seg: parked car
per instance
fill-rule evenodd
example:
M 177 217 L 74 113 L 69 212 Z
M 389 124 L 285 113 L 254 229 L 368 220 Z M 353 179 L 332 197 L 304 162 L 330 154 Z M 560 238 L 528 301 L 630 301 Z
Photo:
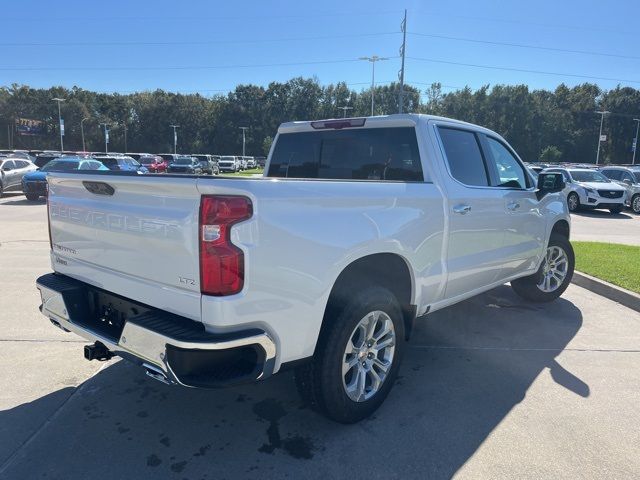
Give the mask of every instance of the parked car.
M 190 156 L 195 158 L 199 161 L 203 174 L 214 175 L 219 174 L 219 169 L 217 160 L 211 155 L 205 154 L 195 154 Z
M 258 156 L 260 157 L 255 157 L 256 163 L 257 166 L 264 169 L 266 161 L 266 157 L 262 156 Z
M 85 348 L 85 358 L 106 360 L 117 354 L 142 366 L 150 376 L 166 383 L 206 388 L 260 380 L 294 366 L 297 387 L 312 407 L 345 424 L 369 417 L 392 389 L 415 319 L 510 281 L 516 293 L 531 301 L 546 302 L 558 298 L 570 284 L 575 259 L 569 238 L 570 224 L 560 173 L 541 173 L 536 185 L 515 152 L 502 137 L 485 128 L 439 117 L 408 114 L 376 117 L 281 124 L 263 178 L 216 179 L 78 174 L 70 175 L 51 174 L 49 221 L 54 272 L 36 280 L 42 299 L 41 312 L 57 326 L 77 333 L 93 343 Z M 104 226 L 94 214 L 103 211 L 132 223 Z M 175 191 L 157 203 L 158 192 Z M 72 208 L 78 220 L 68 220 Z M 102 195 L 91 193 L 93 187 L 101 189 Z
M 0 198 L 5 192 L 20 191 L 23 177 L 29 173 L 37 170 L 36 165 L 30 161 L 20 157 L 9 156 L 7 157 L 0 157 Z
M 129 156 L 134 159 L 138 161 L 143 157 L 146 157 L 151 155 L 153 154 L 147 153 L 131 153 L 129 152 L 125 154 L 125 155 Z
M 59 158 L 63 155 L 58 152 L 46 152 L 46 151 L 38 154 L 35 159 L 35 165 L 39 168 L 43 167 L 49 162 L 54 159 Z
M 235 173 L 241 170 L 240 162 L 237 157 L 233 156 L 221 156 L 218 162 L 220 172 L 228 172 Z
M 140 157 L 138 161 L 145 167 L 147 168 L 150 173 L 165 173 L 168 166 L 168 162 L 162 157 L 158 155 L 154 155 L 148 154 Z
M 168 166 L 167 173 L 182 173 L 199 175 L 202 174 L 202 169 L 199 161 L 195 158 L 191 156 L 181 155 L 175 157 L 172 162 Z
M 96 155 L 95 158 L 104 164 L 109 170 L 122 171 L 132 171 L 141 174 L 148 173 L 149 170 L 143 165 L 129 156 L 121 155 Z
M 581 209 L 608 209 L 613 214 L 619 214 L 624 208 L 626 190 L 618 185 L 614 183 L 596 169 L 567 167 L 563 168 L 554 167 L 544 170 L 544 172 L 553 173 L 561 173 L 566 186 L 563 192 L 567 200 L 568 207 L 570 212 L 575 212 Z
M 22 190 L 28 200 L 33 201 L 38 200 L 40 196 L 47 196 L 47 175 L 51 172 L 67 172 L 76 170 L 99 171 L 104 171 L 109 170 L 103 163 L 95 159 L 91 158 L 67 156 L 63 156 L 49 162 L 43 167 L 37 170 L 32 171 L 24 176 L 21 183 Z
M 601 169 L 601 173 L 609 179 L 622 187 L 626 190 L 625 204 L 632 209 L 635 214 L 640 214 L 640 166 L 608 166 Z
M 242 158 L 246 161 L 247 167 L 248 169 L 252 169 L 257 167 L 256 163 L 255 158 L 251 156 L 246 156 Z

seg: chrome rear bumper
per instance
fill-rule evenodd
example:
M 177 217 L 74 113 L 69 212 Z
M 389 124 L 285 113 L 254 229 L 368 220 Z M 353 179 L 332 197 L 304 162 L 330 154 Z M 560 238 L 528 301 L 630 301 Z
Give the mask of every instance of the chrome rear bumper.
M 52 323 L 66 331 L 71 331 L 90 341 L 101 343 L 111 352 L 143 366 L 152 377 L 171 383 L 194 387 L 217 387 L 264 379 L 272 374 L 275 367 L 276 345 L 267 333 L 258 329 L 222 334 L 206 332 L 202 324 L 165 312 L 152 310 L 127 319 L 118 338 L 107 335 L 92 327 L 81 318 L 77 318 L 78 312 L 87 311 L 80 305 L 86 295 L 83 291 L 91 286 L 62 275 L 48 274 L 39 278 L 36 283 L 41 295 L 42 304 L 39 309 Z

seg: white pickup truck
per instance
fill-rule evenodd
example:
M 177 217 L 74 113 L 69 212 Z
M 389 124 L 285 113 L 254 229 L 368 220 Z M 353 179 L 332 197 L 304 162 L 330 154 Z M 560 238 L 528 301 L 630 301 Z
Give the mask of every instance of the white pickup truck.
M 541 174 L 536 184 L 516 154 L 499 135 L 481 127 L 445 118 L 406 114 L 377 117 L 288 123 L 281 125 L 268 158 L 264 178 L 213 178 L 209 176 L 138 175 L 121 172 L 52 173 L 48 179 L 48 211 L 53 271 L 36 280 L 42 299 L 41 311 L 54 325 L 94 342 L 85 347 L 85 358 L 105 360 L 117 355 L 141 365 L 149 375 L 164 382 L 192 387 L 216 387 L 263 379 L 293 366 L 297 385 L 305 400 L 331 418 L 346 423 L 367 417 L 382 403 L 391 388 L 415 319 L 507 282 L 528 301 L 551 301 L 563 293 L 573 275 L 574 257 L 569 238 L 570 222 L 560 173 Z

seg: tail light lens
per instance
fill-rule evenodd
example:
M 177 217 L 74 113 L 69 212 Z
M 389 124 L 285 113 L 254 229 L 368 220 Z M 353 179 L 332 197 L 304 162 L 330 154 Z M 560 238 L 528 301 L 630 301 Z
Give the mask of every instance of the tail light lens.
M 50 204 L 50 197 L 49 186 L 48 181 L 45 187 L 46 191 L 47 218 L 48 230 L 50 249 L 52 252 L 53 250 L 52 240 L 51 229 Z
M 244 256 L 243 251 L 232 243 L 230 237 L 231 227 L 235 224 L 250 218 L 253 213 L 251 199 L 241 196 L 215 196 L 202 196 L 200 207 L 199 231 L 200 241 L 200 281 L 202 294 L 217 296 L 222 296 L 236 294 L 242 290 L 244 282 Z

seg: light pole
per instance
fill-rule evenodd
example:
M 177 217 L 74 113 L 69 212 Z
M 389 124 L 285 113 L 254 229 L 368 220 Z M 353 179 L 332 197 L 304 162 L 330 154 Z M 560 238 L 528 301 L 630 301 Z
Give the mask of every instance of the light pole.
M 62 153 L 64 149 L 63 146 L 64 127 L 62 118 L 61 117 L 61 105 L 60 107 L 61 102 L 65 101 L 65 99 L 59 98 L 53 98 L 52 101 L 56 101 L 58 105 L 58 111 L 60 135 L 60 152 Z
M 632 165 L 635 165 L 636 152 L 638 147 L 638 135 L 640 128 L 640 119 L 633 119 L 633 121 L 637 122 L 637 126 L 636 130 L 634 146 L 633 152 L 633 156 Z
M 107 128 L 108 124 L 106 123 L 100 123 L 100 125 L 104 127 L 105 148 L 105 153 L 108 153 L 109 133 Z
M 127 151 L 127 126 L 125 121 L 123 121 L 124 137 L 124 152 L 126 155 Z
M 174 138 L 174 154 L 177 154 L 177 130 L 175 129 L 179 128 L 179 125 L 171 125 L 169 126 L 173 128 Z
M 372 65 L 372 72 L 371 95 L 371 116 L 375 115 L 374 114 L 374 100 L 375 96 L 374 92 L 375 82 L 375 63 L 378 61 L 389 60 L 385 57 L 381 57 L 374 55 L 370 57 L 360 57 L 359 60 L 369 61 Z
M 602 114 L 601 115 L 601 119 L 599 135 L 597 151 L 596 164 L 597 165 L 599 164 L 599 160 L 600 148 L 602 141 L 602 133 L 604 117 L 605 115 L 611 113 L 608 111 L 598 111 L 594 113 Z
M 346 118 L 346 114 L 348 110 L 352 110 L 353 108 L 354 107 L 346 106 L 342 106 L 337 108 L 343 110 L 343 118 Z
M 242 130 L 243 144 L 242 148 L 242 152 L 243 158 L 245 155 L 246 136 L 246 134 L 245 136 L 246 130 L 250 127 L 238 127 Z
M 88 120 L 89 118 L 90 117 L 86 117 L 81 120 L 81 128 L 82 146 L 83 152 L 86 152 L 85 138 L 83 125 L 84 121 Z

